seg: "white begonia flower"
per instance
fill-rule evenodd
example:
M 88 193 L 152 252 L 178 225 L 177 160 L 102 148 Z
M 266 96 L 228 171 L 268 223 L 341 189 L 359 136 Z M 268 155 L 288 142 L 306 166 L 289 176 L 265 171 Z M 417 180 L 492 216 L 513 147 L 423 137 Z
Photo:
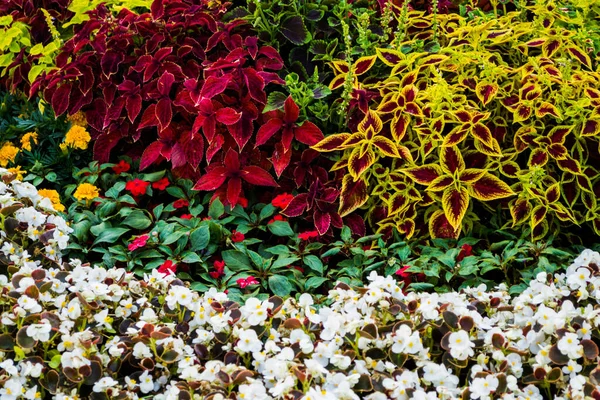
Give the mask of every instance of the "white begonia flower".
M 107 329 L 112 329 L 112 318 L 108 316 L 109 310 L 107 309 L 104 310 L 94 315 L 94 320 L 98 325 L 98 327 L 103 327 Z
M 474 356 L 474 345 L 472 341 L 471 341 L 467 332 L 463 330 L 459 330 L 458 332 L 452 332 L 449 337 L 449 344 L 450 352 L 451 356 L 459 360 L 465 360 L 470 357 Z
M 112 387 L 117 385 L 119 383 L 110 377 L 103 377 L 94 383 L 93 387 L 93 391 L 97 393 L 101 393 Z
M 568 286 L 572 289 L 577 289 L 586 287 L 590 277 L 590 269 L 583 267 L 576 269 L 575 273 L 569 275 L 567 279 Z
M 40 324 L 32 324 L 27 327 L 26 332 L 28 336 L 37 341 L 46 342 L 50 339 L 50 335 L 52 328 L 48 320 L 43 319 Z
M 153 357 L 153 353 L 152 353 L 150 348 L 145 344 L 141 342 L 139 342 L 134 345 L 133 350 L 133 356 L 139 359 L 147 358 L 151 358 Z
M 65 352 L 61 355 L 61 367 L 70 367 L 76 369 L 78 369 L 83 366 L 90 365 L 91 361 L 85 357 L 83 349 L 79 348 L 74 348 L 73 351 L 69 351 Z
M 24 310 L 31 313 L 38 313 L 42 312 L 42 308 L 36 300 L 31 298 L 26 295 L 24 295 L 18 298 L 17 304 Z
M 140 375 L 139 380 L 139 387 L 142 393 L 146 394 L 154 390 L 154 386 L 155 386 L 153 378 L 150 374 L 148 370 L 146 370 Z
M 262 348 L 262 342 L 258 338 L 256 332 L 253 330 L 250 329 L 246 330 L 240 330 L 239 339 L 235 348 L 243 353 L 251 353 L 260 352 Z
M 495 391 L 498 387 L 499 382 L 497 377 L 491 374 L 483 378 L 475 378 L 472 382 L 469 388 L 470 392 L 470 399 L 484 399 L 488 398 L 491 393 Z
M 248 384 L 244 384 L 240 385 L 238 389 L 239 393 L 237 397 L 242 400 L 270 400 L 273 398 L 268 394 L 264 385 L 259 381 L 255 380 Z
M 274 304 L 268 301 L 261 301 L 256 298 L 249 298 L 246 302 L 246 304 L 239 309 L 247 320 L 247 321 L 251 326 L 255 326 L 260 325 L 268 318 L 268 309 L 272 309 L 274 306 Z
M 557 345 L 558 349 L 564 354 L 568 356 L 569 358 L 574 359 L 580 358 L 583 354 L 583 347 L 580 343 L 579 339 L 576 333 L 568 332 L 558 341 Z

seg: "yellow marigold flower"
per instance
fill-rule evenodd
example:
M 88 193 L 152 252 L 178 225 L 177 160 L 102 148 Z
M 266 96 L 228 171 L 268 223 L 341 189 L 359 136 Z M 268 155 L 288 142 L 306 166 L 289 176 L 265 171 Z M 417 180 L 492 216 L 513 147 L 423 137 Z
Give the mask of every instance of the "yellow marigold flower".
M 59 146 L 62 151 L 62 153 L 66 154 L 68 150 L 68 148 L 67 144 L 63 142 Z
M 33 141 L 34 144 L 38 144 L 38 136 L 36 132 L 27 132 L 21 139 L 21 145 L 22 149 L 29 151 L 33 150 L 32 149 L 31 142 Z
M 43 197 L 50 199 L 53 205 L 55 210 L 61 212 L 65 210 L 65 207 L 61 204 L 60 200 L 60 196 L 56 190 L 46 189 L 40 189 L 39 191 L 38 189 L 38 194 Z
M 78 112 L 68 117 L 67 119 L 74 125 L 82 127 L 87 127 L 87 121 L 84 113 L 80 111 L 78 111 Z
M 23 180 L 24 175 L 27 171 L 21 169 L 21 166 L 15 166 L 17 167 L 10 168 L 7 170 L 11 173 L 17 176 L 16 177 L 15 179 L 21 181 Z
M 84 128 L 80 126 L 75 125 L 70 128 L 65 137 L 64 143 L 69 147 L 75 148 L 83 150 L 87 149 L 89 143 L 91 139 L 91 137 L 88 132 Z
M 9 162 L 13 162 L 20 150 L 10 142 L 6 142 L 0 149 L 0 166 L 5 167 Z
M 100 196 L 99 189 L 95 186 L 88 183 L 81 183 L 77 188 L 73 196 L 78 200 L 92 200 Z

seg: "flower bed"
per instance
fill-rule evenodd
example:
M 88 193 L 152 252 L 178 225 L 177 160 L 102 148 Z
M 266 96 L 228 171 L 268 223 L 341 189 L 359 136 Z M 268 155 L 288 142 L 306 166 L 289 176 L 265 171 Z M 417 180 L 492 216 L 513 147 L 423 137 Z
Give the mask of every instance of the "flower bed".
M 252 399 L 352 399 L 459 398 L 486 399 L 501 395 L 505 398 L 577 398 L 600 396 L 596 385 L 600 376 L 597 339 L 600 274 L 600 254 L 586 249 L 562 275 L 539 273 L 522 294 L 511 298 L 504 285 L 488 291 L 484 286 L 444 294 L 404 293 L 394 278 L 370 274 L 366 287 L 355 289 L 341 283 L 318 305 L 310 294 L 302 294 L 299 299 L 272 297 L 265 301 L 250 297 L 243 305 L 228 300 L 227 295 L 212 289 L 201 295 L 171 274 L 154 271 L 139 280 L 123 269 L 106 269 L 74 260 L 59 265 L 58 253 L 66 245 L 69 229 L 61 218 L 52 215 L 52 205 L 30 185 L 13 181 L 0 185 L 4 231 L 2 247 L 3 261 L 9 265 L 8 276 L 0 276 L 1 293 L 0 376 L 2 399 L 69 398 L 120 399 L 153 396 L 157 399 L 225 398 Z

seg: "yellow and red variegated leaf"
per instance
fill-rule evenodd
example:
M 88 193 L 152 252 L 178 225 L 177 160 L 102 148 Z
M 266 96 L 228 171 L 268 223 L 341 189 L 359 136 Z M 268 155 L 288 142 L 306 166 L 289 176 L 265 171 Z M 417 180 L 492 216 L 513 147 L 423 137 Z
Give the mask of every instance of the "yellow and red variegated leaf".
M 372 56 L 365 56 L 360 58 L 354 62 L 352 69 L 353 75 L 358 76 L 363 74 L 367 72 L 374 64 L 378 56 L 374 55 Z
M 368 128 L 372 128 L 375 133 L 377 133 L 381 131 L 383 127 L 382 121 L 378 114 L 374 110 L 369 110 L 366 114 L 362 121 L 358 124 L 358 128 L 360 132 L 366 132 Z
M 485 175 L 473 183 L 469 187 L 469 192 L 472 197 L 482 201 L 488 201 L 508 197 L 515 194 L 509 185 L 494 175 L 487 173 Z
M 551 65 L 546 65 L 541 68 L 551 77 L 550 79 L 558 83 L 560 83 L 562 79 L 562 75 L 561 71 L 557 68 Z
M 415 161 L 414 160 L 411 153 L 409 148 L 405 146 L 401 145 L 397 145 L 397 148 L 401 158 L 411 164 Z
M 439 177 L 443 175 L 443 173 L 439 165 L 433 164 L 429 164 L 427 165 L 419 166 L 411 168 L 403 169 L 402 172 L 415 182 L 427 186 Z
M 390 49 L 379 48 L 375 48 L 376 52 L 378 58 L 385 64 L 391 67 L 393 67 L 405 60 L 406 56 L 399 51 Z
M 499 87 L 496 83 L 481 81 L 477 84 L 475 92 L 477 96 L 484 106 L 494 99 L 498 92 Z
M 547 38 L 537 38 L 539 39 L 534 39 L 529 41 L 525 43 L 526 46 L 531 47 L 538 47 L 543 45 L 547 40 Z
M 543 166 L 547 163 L 548 159 L 548 155 L 543 149 L 537 148 L 538 149 L 534 149 L 530 155 L 528 163 L 529 168 L 530 167 L 539 166 Z
M 342 218 L 363 205 L 369 199 L 368 186 L 366 180 L 360 179 L 354 181 L 350 175 L 345 175 L 342 181 L 342 185 L 340 195 L 340 204 L 339 213 Z
M 417 96 L 418 90 L 416 86 L 411 84 L 402 88 L 400 96 L 404 99 L 405 103 L 412 102 L 414 102 Z
M 381 102 L 377 108 L 377 113 L 380 114 L 385 114 L 393 112 L 397 110 L 398 108 L 398 103 L 395 99 L 394 96 L 388 96 L 388 99 L 385 100 Z
M 600 132 L 600 120 L 596 119 L 588 119 L 582 124 L 582 128 L 580 134 L 581 136 L 588 137 L 595 136 L 599 134 Z
M 343 158 L 334 163 L 334 164 L 330 169 L 331 172 L 337 171 L 343 169 L 347 167 L 349 155 L 348 151 L 346 151 Z
M 346 78 L 346 74 L 342 74 L 335 76 L 332 80 L 329 85 L 329 90 L 334 90 L 343 86 L 345 82 Z
M 592 194 L 594 193 L 593 186 L 589 177 L 585 175 L 577 175 L 576 177 L 576 181 L 578 186 L 581 190 L 589 193 Z
M 511 202 L 509 206 L 510 213 L 512 217 L 513 221 L 512 227 L 518 226 L 525 222 L 531 215 L 532 207 L 528 199 L 518 198 Z
M 561 42 L 558 40 L 552 39 L 548 39 L 542 46 L 542 53 L 543 53 L 545 57 L 551 58 L 556 51 L 561 47 Z
M 343 145 L 352 135 L 348 133 L 342 133 L 340 134 L 336 134 L 328 136 L 315 145 L 310 148 L 320 152 L 328 152 L 332 151 L 341 150 L 345 147 Z
M 471 132 L 474 137 L 488 146 L 493 146 L 493 141 L 494 139 L 489 128 L 481 123 L 477 123 L 471 127 Z
M 553 158 L 557 160 L 562 160 L 566 159 L 568 155 L 568 151 L 566 147 L 564 145 L 560 144 L 551 144 L 547 149 L 547 153 Z
M 471 122 L 473 118 L 473 114 L 471 112 L 464 110 L 461 110 L 454 112 L 453 116 L 455 116 L 459 122 L 465 123 L 470 122 Z
M 488 156 L 493 157 L 502 157 L 502 151 L 498 142 L 495 138 L 492 138 L 492 146 L 489 146 L 482 142 L 478 140 L 474 140 L 474 144 L 476 149 L 481 153 Z
M 332 61 L 331 64 L 336 74 L 347 74 L 350 70 L 348 62 L 342 60 L 338 60 L 336 61 Z
M 517 174 L 520 170 L 520 169 L 519 165 L 515 162 L 511 161 L 506 161 L 508 162 L 503 162 L 500 166 L 500 173 L 510 178 L 517 178 Z
M 559 200 L 560 198 L 560 187 L 558 183 L 555 184 L 550 186 L 545 192 L 545 197 L 546 201 L 550 204 L 555 202 Z
M 536 128 L 530 125 L 526 125 L 519 128 L 515 134 L 514 140 L 514 144 L 515 150 L 519 153 L 523 151 L 529 147 L 529 145 L 533 144 L 535 140 L 538 136 Z
M 396 227 L 401 234 L 404 234 L 406 239 L 410 239 L 414 234 L 416 225 L 415 226 L 415 221 L 412 219 L 408 218 L 398 222 L 396 225 Z
M 426 190 L 435 192 L 442 191 L 449 187 L 451 185 L 455 183 L 453 176 L 443 175 L 433 181 L 427 188 Z
M 382 136 L 376 136 L 371 140 L 372 145 L 376 147 L 380 152 L 386 156 L 390 157 L 399 158 L 401 157 L 400 153 L 399 153 L 397 145 L 395 144 L 389 139 Z
M 465 163 L 461 153 L 459 149 L 455 147 L 440 147 L 440 165 L 443 171 L 451 175 L 458 171 L 463 171 L 465 168 Z
M 471 184 L 477 181 L 483 177 L 487 172 L 483 169 L 468 168 L 463 171 L 459 174 L 459 179 L 461 183 L 467 184 Z
M 578 175 L 582 173 L 581 167 L 579 161 L 576 160 L 569 157 L 565 158 L 567 159 L 557 160 L 557 163 L 560 169 L 564 171 L 572 173 L 576 175 Z
M 597 216 L 592 222 L 592 224 L 597 235 L 600 236 L 600 216 Z
M 513 119 L 514 123 L 515 123 L 527 120 L 531 115 L 532 113 L 532 108 L 523 104 L 520 104 L 513 113 Z
M 369 145 L 366 150 L 361 156 L 361 149 L 357 148 L 353 150 L 349 158 L 348 163 L 348 170 L 351 176 L 356 180 L 371 166 L 373 165 L 377 157 Z
M 434 54 L 420 59 L 420 65 L 423 66 L 437 65 L 449 59 L 451 57 L 444 55 L 438 54 Z
M 544 205 L 536 205 L 538 206 L 534 207 L 531 213 L 531 221 L 530 225 L 532 229 L 533 229 L 543 221 L 547 213 L 547 207 Z
M 391 122 L 391 132 L 393 137 L 396 142 L 400 142 L 404 137 L 406 133 L 408 127 L 410 123 L 410 117 L 407 115 L 402 113 L 394 118 Z
M 565 49 L 575 58 L 582 64 L 588 68 L 588 69 L 592 69 L 592 65 L 590 57 L 586 54 L 587 53 L 577 46 L 573 45 L 570 46 Z
M 542 102 L 536 109 L 535 113 L 538 118 L 542 118 L 549 114 L 555 117 L 556 118 L 562 118 L 560 113 L 558 109 L 553 105 L 547 102 Z
M 418 75 L 418 71 L 411 71 L 403 76 L 401 80 L 400 85 L 402 87 L 407 87 L 407 86 L 415 84 L 417 81 Z
M 550 140 L 551 143 L 558 144 L 564 144 L 566 136 L 572 131 L 572 127 L 568 126 L 559 126 L 555 127 L 549 132 L 547 136 Z
M 572 211 L 565 207 L 561 204 L 559 203 L 555 203 L 557 204 L 551 204 L 550 207 L 552 210 L 555 216 L 560 220 L 564 222 L 571 222 L 577 224 L 579 223 L 573 214 Z
M 404 193 L 398 192 L 393 194 L 387 202 L 388 206 L 388 216 L 392 216 L 399 213 L 405 209 L 409 206 L 409 199 Z
M 356 132 L 358 133 L 354 133 L 343 142 L 341 146 L 342 149 L 352 148 L 356 146 L 362 142 L 366 142 L 367 138 L 365 134 L 360 132 Z
M 457 229 L 454 229 L 449 222 L 442 210 L 437 210 L 430 216 L 428 225 L 430 236 L 435 239 L 436 238 L 459 238 L 461 228 Z
M 470 199 L 468 190 L 464 187 L 457 188 L 453 186 L 449 186 L 444 192 L 442 198 L 442 207 L 448 221 L 454 229 L 456 229 L 461 226 L 463 218 L 467 211 L 469 204 L 469 199 Z
M 467 137 L 470 130 L 470 124 L 466 123 L 462 125 L 457 126 L 444 137 L 442 144 L 445 147 L 456 146 L 464 141 Z
M 547 234 L 549 230 L 549 226 L 548 222 L 544 220 L 544 221 L 532 229 L 531 240 L 533 242 L 543 239 Z

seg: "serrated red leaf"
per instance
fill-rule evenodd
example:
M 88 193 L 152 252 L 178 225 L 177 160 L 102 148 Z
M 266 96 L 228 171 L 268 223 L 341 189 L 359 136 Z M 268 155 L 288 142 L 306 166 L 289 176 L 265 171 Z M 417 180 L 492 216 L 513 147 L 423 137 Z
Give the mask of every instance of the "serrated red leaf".
M 227 200 L 233 208 L 237 203 L 241 192 L 242 186 L 242 180 L 238 177 L 234 177 L 229 179 L 227 186 Z
M 119 135 L 112 134 L 108 132 L 102 134 L 95 140 L 93 150 L 94 155 L 94 159 L 102 163 L 108 162 L 110 158 L 110 151 L 114 148 L 121 138 Z
M 297 217 L 301 215 L 305 210 L 308 206 L 308 193 L 304 193 L 296 196 L 290 202 L 284 210 L 283 209 L 281 213 L 289 217 Z
M 140 130 L 147 127 L 156 126 L 158 125 L 158 120 L 156 114 L 156 104 L 151 104 L 144 112 L 142 115 L 141 120 L 138 126 L 138 130 Z
M 255 144 L 255 148 L 264 144 L 276 133 L 281 129 L 283 125 L 283 121 L 277 117 L 270 119 L 260 127 L 256 135 Z
M 299 108 L 293 99 L 291 95 L 284 101 L 284 116 L 283 121 L 287 124 L 291 124 L 297 121 L 299 117 Z
M 129 119 L 132 124 L 139 114 L 141 110 L 142 104 L 142 99 L 140 95 L 135 95 L 131 96 L 128 96 L 126 100 L 126 106 L 127 114 Z
M 275 147 L 271 161 L 274 167 L 277 177 L 279 178 L 283 172 L 287 167 L 290 163 L 292 154 L 292 150 L 284 151 L 282 143 L 276 143 Z
M 320 211 L 321 210 L 316 209 L 313 214 L 313 218 L 315 226 L 320 235 L 324 235 L 329 229 L 331 222 L 331 217 L 329 213 L 325 213 Z
M 193 188 L 195 190 L 211 191 L 215 190 L 221 186 L 226 180 L 227 168 L 220 166 L 213 168 L 204 175 L 198 180 Z
M 148 146 L 144 151 L 141 158 L 140 163 L 140 171 L 144 170 L 151 165 L 157 160 L 161 153 L 163 148 L 163 143 L 159 141 L 155 141 Z
M 237 123 L 240 119 L 242 114 L 229 107 L 224 107 L 217 110 L 216 115 L 216 119 L 217 121 L 226 125 L 231 125 Z
M 159 124 L 161 131 L 167 128 L 171 122 L 173 114 L 172 113 L 172 108 L 170 99 L 166 98 L 162 98 L 157 102 L 155 110 L 156 114 L 156 118 Z
M 309 121 L 305 121 L 302 125 L 294 128 L 295 139 L 304 144 L 311 146 L 315 145 L 321 141 L 324 137 L 322 131 L 313 123 Z
M 258 75 L 256 71 L 252 68 L 247 67 L 243 71 L 245 80 L 250 96 L 257 101 L 262 104 L 266 104 L 267 100 L 266 93 L 264 92 L 264 88 L 265 84 L 263 78 Z
M 157 81 L 157 89 L 160 95 L 164 97 L 168 97 L 172 87 L 175 81 L 174 75 L 166 71 L 165 70 Z
M 51 100 L 51 104 L 56 116 L 60 116 L 66 112 L 69 104 L 69 99 L 71 91 L 71 84 L 63 84 L 55 90 L 52 96 Z
M 276 182 L 273 178 L 268 172 L 261 168 L 256 166 L 245 166 L 242 171 L 243 173 L 241 177 L 249 183 L 260 186 L 270 186 L 274 187 L 278 186 Z
M 231 78 L 231 74 L 227 74 L 220 77 L 211 76 L 206 79 L 202 87 L 201 92 L 202 97 L 211 99 L 217 95 L 225 91 L 229 82 Z

